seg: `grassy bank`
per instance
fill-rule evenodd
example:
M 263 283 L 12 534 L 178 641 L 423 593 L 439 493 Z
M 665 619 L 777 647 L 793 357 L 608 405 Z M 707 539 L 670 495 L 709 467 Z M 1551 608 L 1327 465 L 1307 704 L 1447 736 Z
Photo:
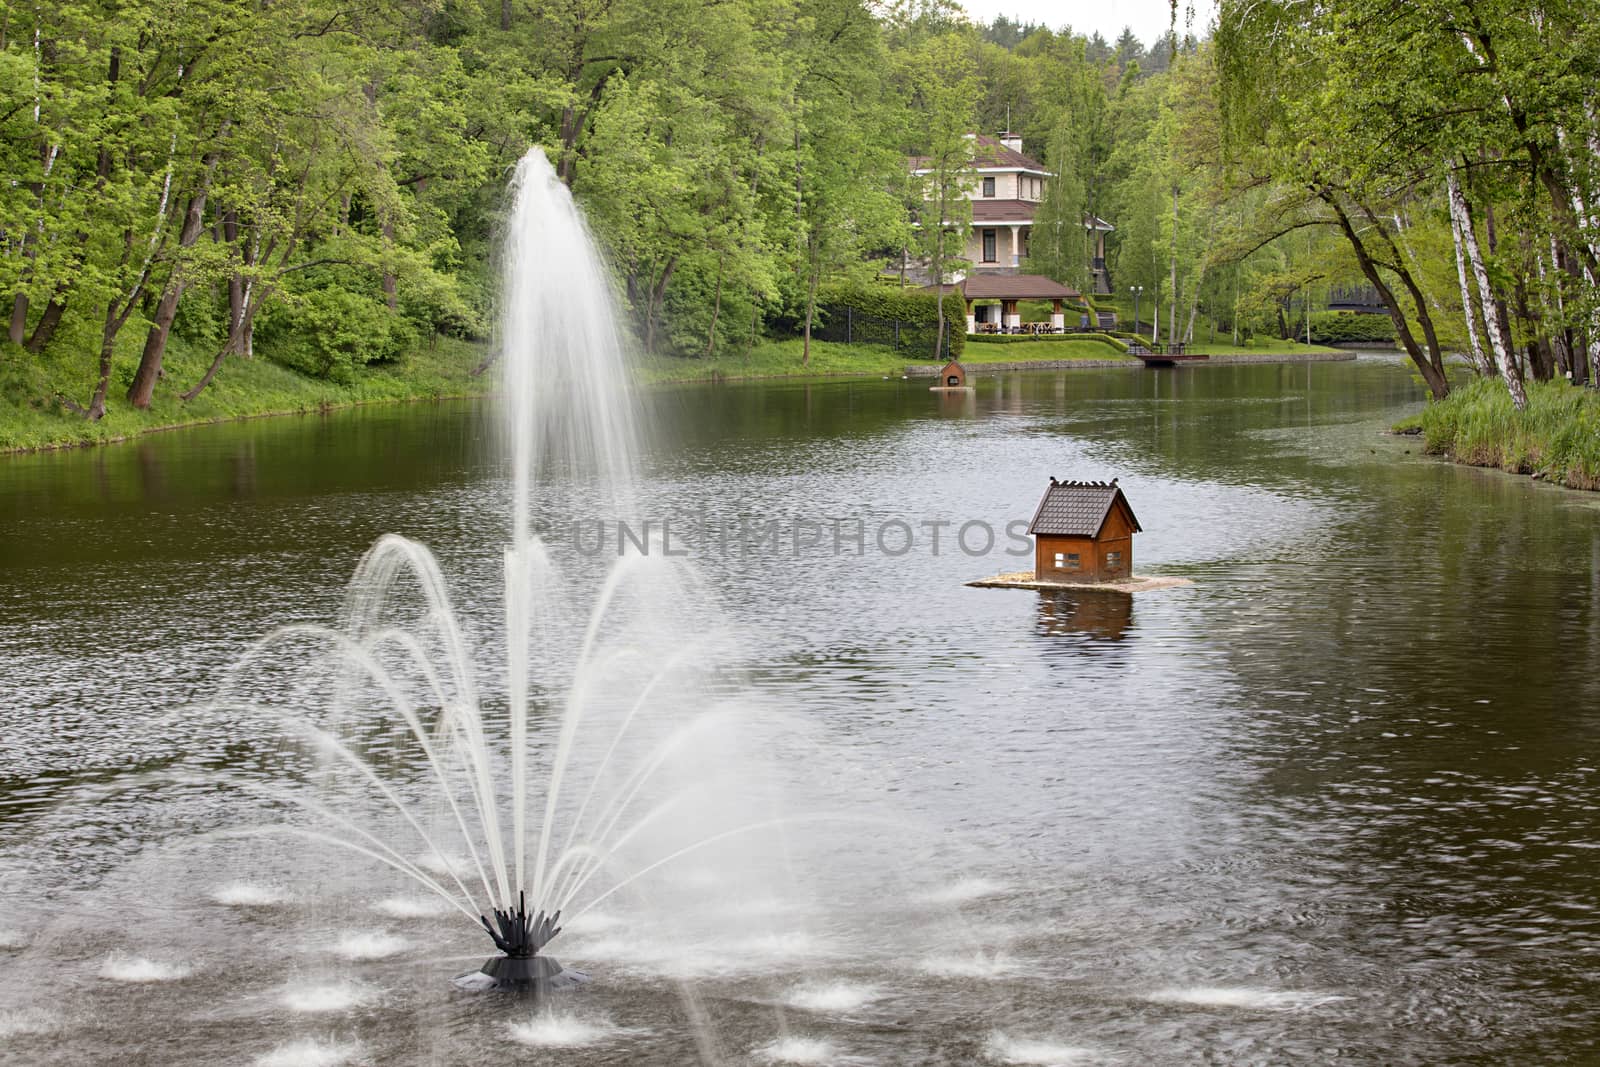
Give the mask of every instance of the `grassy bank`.
M 212 353 L 174 337 L 167 352 L 164 380 L 159 383 L 149 410 L 134 410 L 124 399 L 139 353 L 118 353 L 114 363 L 105 418 L 91 423 L 66 408 L 57 397 L 86 406 L 94 389 L 93 360 L 81 357 L 71 362 L 32 356 L 11 345 L 0 346 L 0 452 L 102 443 L 170 427 L 370 403 L 404 401 L 479 394 L 493 387 L 495 375 L 471 376 L 487 351 L 480 345 L 442 339 L 389 363 L 360 368 L 348 384 L 313 378 L 282 366 L 259 354 L 253 359 L 229 358 L 208 388 L 192 402 L 178 397 L 203 375 Z
M 853 375 L 899 376 L 909 364 L 932 362 L 931 353 L 889 346 L 859 345 L 812 341 L 809 365 L 802 365 L 802 341 L 790 339 L 764 342 L 745 352 L 720 353 L 710 358 L 650 357 L 636 364 L 636 377 L 644 383 L 682 382 L 757 378 Z M 960 360 L 967 365 L 1028 360 L 1129 359 L 1115 346 L 1099 341 L 1021 340 L 1008 344 L 990 344 L 969 340 Z
M 1085 337 L 1066 337 L 1035 339 L 1007 336 L 1004 344 L 970 338 L 961 360 L 965 364 L 976 364 L 1033 360 L 1133 360 L 1120 345 L 1110 340 Z
M 1330 354 L 1342 352 L 1339 348 L 1273 338 L 1252 344 L 1236 345 L 1224 342 L 1212 343 L 1198 343 L 1189 346 L 1187 350 L 1193 353 L 1220 356 L 1248 355 L 1267 356 L 1291 356 L 1307 354 Z
M 635 365 L 636 379 L 646 383 L 709 381 L 726 379 L 847 375 L 900 375 L 906 364 L 928 360 L 932 353 L 916 353 L 890 346 L 856 345 L 812 340 L 809 364 L 802 364 L 803 342 L 797 338 L 778 341 L 763 341 L 747 351 L 719 352 L 712 357 L 692 358 L 661 356 L 641 358 Z
M 1537 476 L 1573 488 L 1600 489 L 1600 393 L 1559 382 L 1528 383 L 1529 407 L 1519 414 L 1512 405 L 1507 389 L 1499 380 L 1477 380 L 1454 390 L 1445 400 L 1430 403 L 1421 413 L 1394 426 L 1396 432 L 1422 433 L 1426 452 L 1447 456 L 1456 462 Z

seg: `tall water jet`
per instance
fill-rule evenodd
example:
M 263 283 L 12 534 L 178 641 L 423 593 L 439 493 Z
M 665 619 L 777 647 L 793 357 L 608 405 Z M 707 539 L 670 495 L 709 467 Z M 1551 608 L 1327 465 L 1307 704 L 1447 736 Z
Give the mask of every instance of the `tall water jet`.
M 286 626 L 261 641 L 230 672 L 219 705 L 263 717 L 301 743 L 276 773 L 261 776 L 213 770 L 184 779 L 199 788 L 227 784 L 292 817 L 239 832 L 286 835 L 349 853 L 433 894 L 490 936 L 501 955 L 456 981 L 463 988 L 553 989 L 587 979 L 544 954 L 563 926 L 602 904 L 639 914 L 668 957 L 738 925 L 714 903 L 719 892 L 771 896 L 797 870 L 781 797 L 793 775 L 817 776 L 822 765 L 779 764 L 793 721 L 748 708 L 742 690 L 706 665 L 726 661 L 720 614 L 693 571 L 644 538 L 626 551 L 619 528 L 614 561 L 601 572 L 587 550 L 540 537 L 542 522 L 627 521 L 635 531 L 635 416 L 607 276 L 575 203 L 537 149 L 517 166 L 505 242 L 501 350 L 509 484 L 499 620 L 462 617 L 431 551 L 394 533 L 380 537 L 355 568 L 341 626 Z

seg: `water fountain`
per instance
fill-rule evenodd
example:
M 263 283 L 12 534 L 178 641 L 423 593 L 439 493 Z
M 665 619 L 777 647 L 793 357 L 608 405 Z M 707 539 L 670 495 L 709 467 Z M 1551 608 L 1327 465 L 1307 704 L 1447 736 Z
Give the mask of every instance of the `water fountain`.
M 685 857 L 714 853 L 720 844 L 783 824 L 774 797 L 775 774 L 747 758 L 730 758 L 741 727 L 759 718 L 746 709 L 732 715 L 704 680 L 716 614 L 690 572 L 667 564 L 647 540 L 632 544 L 597 581 L 590 605 L 573 602 L 584 592 L 534 530 L 536 510 L 626 523 L 634 510 L 634 420 L 608 281 L 571 195 L 536 148 L 517 167 L 505 250 L 502 353 L 510 484 L 510 540 L 504 552 L 503 634 L 475 643 L 458 617 L 438 563 L 424 546 L 393 534 L 380 539 L 356 570 L 342 627 L 292 626 L 271 635 L 234 672 L 221 704 L 267 715 L 307 745 L 317 767 L 301 788 L 241 779 L 238 786 L 310 818 L 244 831 L 284 834 L 345 850 L 392 869 L 484 927 L 502 955 L 456 980 L 458 988 L 551 991 L 588 980 L 542 953 L 575 903 L 590 908 Z M 303 647 L 310 666 L 273 701 L 243 698 L 256 668 L 294 662 Z M 484 655 L 493 640 L 504 643 L 499 656 Z M 485 696 L 485 677 L 504 691 Z M 484 664 L 498 659 L 503 677 Z

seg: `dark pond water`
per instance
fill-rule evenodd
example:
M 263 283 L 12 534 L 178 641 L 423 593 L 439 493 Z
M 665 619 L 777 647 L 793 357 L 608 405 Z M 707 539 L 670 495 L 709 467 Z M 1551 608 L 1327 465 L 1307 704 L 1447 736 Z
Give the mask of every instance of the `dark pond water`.
M 178 715 L 254 637 L 285 621 L 333 621 L 352 564 L 379 534 L 396 530 L 432 546 L 470 615 L 494 599 L 506 494 L 487 413 L 467 404 L 385 408 L 172 433 L 97 451 L 0 458 L 0 1061 L 28 1064 L 108 1057 L 123 1062 L 462 1063 L 485 1054 L 548 1063 L 1589 1063 L 1600 1035 L 1600 503 L 1586 496 L 1420 457 L 1417 442 L 1380 433 L 1421 398 L 1400 362 L 1369 356 L 1353 363 L 984 376 L 972 395 L 939 396 L 918 382 L 862 381 L 673 388 L 652 393 L 645 512 L 671 525 L 743 636 L 751 688 L 815 721 L 837 753 L 870 771 L 903 816 L 945 838 L 936 873 L 973 949 L 949 960 L 818 958 L 760 974 L 639 975 L 580 994 L 599 1026 L 554 1027 L 531 1044 L 506 1041 L 525 1008 L 450 997 L 431 958 L 352 966 L 384 992 L 323 1013 L 285 1006 L 277 991 L 305 916 L 234 922 L 197 937 L 199 889 L 153 875 L 151 854 L 203 800 L 115 792 L 85 804 L 84 787 L 206 752 L 227 762 L 250 742 Z M 1146 531 L 1135 541 L 1135 569 L 1192 578 L 1193 586 L 1127 597 L 972 589 L 963 582 L 1028 565 L 1007 553 L 1006 523 L 1029 518 L 1049 475 L 1120 479 Z M 185 978 L 108 964 L 124 941 L 120 904 L 142 904 L 143 946 L 169 939 L 201 957 Z M 440 957 L 480 952 L 469 936 L 435 942 Z M 86 940 L 84 908 L 105 909 Z

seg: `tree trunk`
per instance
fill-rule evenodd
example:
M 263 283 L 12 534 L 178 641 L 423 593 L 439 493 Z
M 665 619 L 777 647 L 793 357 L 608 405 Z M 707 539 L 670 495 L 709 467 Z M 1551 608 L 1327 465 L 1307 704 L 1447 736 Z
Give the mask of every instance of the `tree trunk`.
M 26 335 L 26 321 L 29 304 L 27 296 L 22 293 L 17 293 L 14 298 L 8 333 L 11 342 L 20 345 L 24 343 Z
M 646 315 L 645 352 L 653 355 L 655 351 L 655 336 L 659 311 L 664 301 L 664 295 L 677 264 L 677 256 L 673 256 L 669 260 L 656 284 L 651 287 Z
M 1442 399 L 1449 395 L 1449 384 L 1441 366 L 1436 361 L 1437 357 L 1424 354 L 1411 330 L 1405 314 L 1394 292 L 1384 280 L 1378 268 L 1332 189 L 1318 188 L 1315 192 L 1333 211 L 1341 231 L 1352 248 L 1363 273 L 1378 292 L 1395 327 L 1397 337 L 1421 375 L 1435 399 Z
M 1475 368 L 1480 375 L 1487 377 L 1497 373 L 1495 365 L 1485 354 L 1478 328 L 1476 302 L 1469 287 L 1465 259 L 1463 233 L 1453 194 L 1451 200 L 1451 224 L 1458 279 L 1471 357 Z M 1449 180 L 1454 183 L 1455 178 L 1453 174 Z
M 812 260 L 807 298 L 803 346 L 802 366 L 808 369 L 813 324 L 819 273 L 815 260 Z
M 719 262 L 713 309 L 708 336 L 708 342 L 706 352 L 706 358 L 713 358 L 716 335 L 716 331 L 720 312 L 720 305 L 723 281 L 723 265 Z
M 65 310 L 65 298 L 52 296 L 24 347 L 32 354 L 39 354 L 51 340 L 59 325 Z
M 1176 320 L 1178 296 L 1177 277 L 1177 257 L 1179 214 L 1179 188 L 1175 183 L 1172 188 L 1173 210 L 1173 231 L 1171 244 L 1168 337 L 1169 343 L 1176 341 Z
M 118 301 L 114 297 L 107 305 L 99 354 L 97 383 L 89 406 L 85 412 L 85 418 L 91 421 L 97 421 L 104 416 L 106 398 L 112 366 L 112 358 L 115 340 L 118 330 L 116 325 Z
M 940 187 L 937 205 L 935 251 L 933 267 L 935 273 L 936 291 L 936 333 L 933 351 L 933 362 L 942 363 L 942 346 L 945 326 L 944 319 L 944 290 L 943 286 L 944 260 L 944 233 L 943 220 L 945 196 L 944 191 L 944 176 L 942 170 L 939 175 Z
M 386 304 L 390 311 L 396 311 L 398 307 L 397 292 L 397 279 L 393 271 L 385 269 L 382 278 L 382 287 Z M 394 239 L 395 229 L 392 217 L 386 212 L 384 221 L 382 225 L 382 233 L 386 253 L 392 252 Z
M 502 32 L 510 31 L 512 24 L 512 5 L 511 0 L 501 0 L 500 9 L 500 25 L 499 27 Z
M 162 295 L 152 322 L 135 376 L 127 394 L 129 402 L 137 409 L 148 409 L 155 385 L 161 375 L 161 368 L 170 330 L 186 285 L 181 262 L 175 269 Z M 190 200 L 180 234 L 179 249 L 190 248 L 197 242 L 202 232 L 210 175 L 208 170 L 207 179 Z
M 1471 221 L 1470 209 L 1456 175 L 1452 172 L 1446 181 L 1452 216 L 1461 233 L 1464 249 L 1485 310 L 1485 325 L 1495 362 L 1506 383 L 1516 409 L 1520 411 L 1526 408 L 1527 399 L 1519 368 L 1511 359 L 1502 325 L 1503 308 L 1497 307 L 1492 288 Z
M 229 336 L 213 359 L 207 370 L 197 384 L 181 395 L 181 399 L 186 402 L 194 400 L 211 383 L 228 354 L 243 354 L 247 347 L 249 334 L 253 331 L 253 317 L 256 309 L 249 307 L 230 329 Z

